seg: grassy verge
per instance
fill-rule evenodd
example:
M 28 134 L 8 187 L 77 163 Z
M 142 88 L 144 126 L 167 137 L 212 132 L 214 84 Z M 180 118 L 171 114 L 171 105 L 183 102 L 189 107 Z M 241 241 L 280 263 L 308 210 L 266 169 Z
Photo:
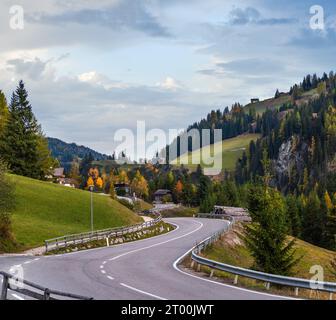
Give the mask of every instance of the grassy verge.
M 199 209 L 197 208 L 193 208 L 181 206 L 180 207 L 164 210 L 160 211 L 161 215 L 165 218 L 182 217 L 192 217 L 199 212 Z
M 225 234 L 215 243 L 207 248 L 202 255 L 209 259 L 244 268 L 251 268 L 253 265 L 253 258 L 240 239 L 238 235 L 242 230 L 241 226 L 236 226 L 233 231 L 230 231 Z M 335 282 L 336 278 L 331 272 L 329 266 L 331 260 L 335 252 L 320 248 L 300 240 L 297 240 L 295 247 L 296 251 L 295 255 L 302 258 L 297 266 L 293 270 L 292 276 L 302 278 L 311 279 L 314 274 L 310 274 L 310 268 L 315 265 L 320 265 L 324 270 L 324 280 Z M 244 287 L 260 291 L 282 295 L 291 296 L 295 296 L 294 288 L 282 287 L 271 285 L 270 290 L 266 290 L 265 283 L 251 279 L 239 277 L 238 285 Z M 303 298 L 325 299 L 329 299 L 328 293 L 299 289 L 299 296 Z M 213 275 L 219 281 L 232 284 L 234 280 L 234 275 L 224 272 L 215 270 Z M 210 268 L 202 266 L 200 271 L 207 275 L 211 272 Z M 189 256 L 183 263 L 184 266 L 189 268 L 191 264 L 191 259 Z
M 138 199 L 136 202 L 134 210 L 137 212 L 141 212 L 147 210 L 149 210 L 153 208 L 153 205 L 141 199 Z
M 17 243 L 15 247 L 7 246 L 6 252 L 19 251 L 43 245 L 44 240 L 65 235 L 90 231 L 90 192 L 84 191 L 14 175 L 9 176 L 16 186 L 16 208 L 12 215 L 12 221 L 13 233 Z M 93 198 L 94 216 L 94 226 L 95 230 L 136 224 L 142 221 L 140 217 L 130 210 L 108 197 L 98 194 L 94 194 Z
M 115 245 L 135 241 L 145 239 L 163 234 L 164 234 L 175 229 L 175 226 L 168 224 L 164 222 L 160 222 L 155 226 L 153 226 L 144 230 L 122 236 L 115 238 L 109 240 L 110 245 Z M 68 246 L 69 247 L 50 251 L 45 255 L 61 254 L 79 251 L 86 250 L 94 248 L 104 247 L 108 246 L 105 239 L 104 240 L 92 241 L 83 244 L 79 244 Z

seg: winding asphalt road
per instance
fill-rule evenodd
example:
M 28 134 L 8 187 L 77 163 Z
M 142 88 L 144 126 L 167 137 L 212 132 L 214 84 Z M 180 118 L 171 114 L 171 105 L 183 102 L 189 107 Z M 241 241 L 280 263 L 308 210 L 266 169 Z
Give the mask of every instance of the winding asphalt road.
M 180 218 L 164 219 L 170 223 L 177 225 L 176 229 L 169 233 L 152 238 L 110 247 L 101 248 L 55 256 L 33 257 L 24 256 L 0 257 L 0 271 L 7 271 L 14 266 L 22 266 L 24 273 L 24 278 L 39 285 L 57 290 L 94 297 L 96 299 L 138 300 L 153 299 L 182 300 L 186 299 L 197 300 L 219 300 L 240 299 L 249 300 L 282 299 L 280 297 L 263 293 L 259 293 L 216 282 L 206 278 L 200 278 L 180 270 L 177 266 L 178 260 L 191 249 L 194 245 L 223 228 L 227 222 L 221 220 Z M 25 299 L 25 297 L 15 294 L 9 293 L 9 298 Z

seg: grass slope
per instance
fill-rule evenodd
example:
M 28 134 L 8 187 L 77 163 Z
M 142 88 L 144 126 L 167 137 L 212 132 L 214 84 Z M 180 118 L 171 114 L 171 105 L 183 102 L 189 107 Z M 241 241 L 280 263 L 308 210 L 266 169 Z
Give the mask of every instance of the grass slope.
M 257 113 L 261 114 L 266 111 L 267 108 L 274 109 L 280 108 L 283 104 L 289 103 L 291 100 L 291 96 L 288 94 L 284 94 L 277 98 L 271 98 L 260 101 L 256 103 L 249 103 L 244 107 L 248 110 L 253 107 L 254 107 Z M 300 104 L 306 103 L 311 99 L 317 94 L 317 89 L 312 89 L 312 90 L 304 92 L 302 94 L 296 101 L 297 105 L 302 105 Z
M 10 175 L 10 179 L 16 184 L 16 197 L 17 205 L 12 217 L 14 235 L 19 245 L 20 249 L 30 248 L 43 245 L 43 241 L 47 239 L 68 234 L 90 231 L 90 192 L 65 187 L 58 185 L 14 175 Z M 100 229 L 128 225 L 140 222 L 141 218 L 119 203 L 106 196 L 98 194 L 94 194 L 94 229 Z
M 260 114 L 261 114 L 266 111 L 267 108 L 269 108 L 273 109 L 281 107 L 282 105 L 291 101 L 291 98 L 289 94 L 285 94 L 287 95 L 283 95 L 278 98 L 272 98 L 260 101 L 252 104 L 252 103 L 246 105 L 245 108 L 248 110 L 253 107 L 254 107 L 257 113 Z
M 160 211 L 161 215 L 165 218 L 182 217 L 193 217 L 193 215 L 195 215 L 199 212 L 199 208 L 179 206 L 179 207 Z
M 258 134 L 245 134 L 233 138 L 224 140 L 215 144 L 215 149 L 222 143 L 222 151 L 214 154 L 217 162 L 222 164 L 222 169 L 233 170 L 235 166 L 237 159 L 242 156 L 243 152 L 248 147 L 251 140 L 256 140 L 261 136 Z M 207 162 L 207 158 L 203 155 L 208 155 L 210 150 L 210 146 L 206 146 L 202 148 L 181 156 L 177 160 L 179 165 L 183 163 L 187 168 L 194 169 L 197 167 L 197 164 L 192 164 L 192 158 L 196 153 L 196 156 L 201 157 L 202 161 Z M 204 162 L 200 165 L 205 168 Z
M 323 266 L 325 279 L 327 281 L 336 281 L 336 277 L 331 272 L 329 266 L 331 260 L 336 253 L 332 251 L 321 248 L 297 239 L 295 246 L 296 253 L 295 254 L 296 258 L 302 257 L 298 264 L 294 267 L 293 272 L 295 277 L 310 279 L 313 276 L 310 273 L 310 268 L 315 265 Z M 230 231 L 221 238 L 218 242 L 207 248 L 204 254 L 207 258 L 240 267 L 249 268 L 253 265 L 253 258 L 248 250 L 240 240 L 236 233 Z M 236 229 L 239 234 L 241 230 Z

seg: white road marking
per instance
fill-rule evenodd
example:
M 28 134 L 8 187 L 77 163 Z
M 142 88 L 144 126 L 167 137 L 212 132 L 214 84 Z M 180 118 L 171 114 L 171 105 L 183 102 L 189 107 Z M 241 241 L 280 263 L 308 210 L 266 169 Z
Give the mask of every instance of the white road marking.
M 107 276 L 108 279 L 113 280 L 115 279 L 111 276 Z
M 101 264 L 100 269 L 103 269 L 105 267 L 102 265 Z
M 19 300 L 25 300 L 25 299 L 21 297 L 16 294 L 12 294 L 13 297 Z
M 28 261 L 24 262 L 24 264 L 30 264 L 31 262 L 32 261 Z
M 152 294 L 147 292 L 130 286 L 123 283 L 120 283 L 120 285 L 129 289 L 137 292 L 140 293 L 144 294 L 157 299 L 160 300 L 168 300 L 168 299 Z
M 291 300 L 300 300 L 300 299 L 284 296 L 275 295 L 275 294 L 264 293 L 243 288 L 226 284 L 211 280 L 201 277 L 197 276 L 181 270 L 176 266 L 193 250 L 194 250 L 195 246 L 193 248 L 189 250 L 183 255 L 176 260 L 173 265 L 174 269 L 185 275 L 204 281 L 222 286 L 227 287 L 238 290 L 255 294 L 270 296 L 270 297 L 286 299 Z
M 119 255 L 110 259 L 109 260 L 109 261 L 113 261 L 118 259 L 122 257 L 133 253 L 142 251 L 148 249 L 158 246 L 183 238 L 196 232 L 202 228 L 204 224 L 198 221 L 194 221 L 200 225 L 200 226 L 194 230 L 188 233 L 171 239 L 158 243 L 145 247 L 133 250 Z M 176 230 L 180 227 L 178 226 L 177 226 Z
M 107 262 L 108 261 L 103 261 L 102 265 L 103 264 L 104 266 Z
M 106 274 L 106 271 L 105 270 L 101 270 L 101 271 L 102 274 Z

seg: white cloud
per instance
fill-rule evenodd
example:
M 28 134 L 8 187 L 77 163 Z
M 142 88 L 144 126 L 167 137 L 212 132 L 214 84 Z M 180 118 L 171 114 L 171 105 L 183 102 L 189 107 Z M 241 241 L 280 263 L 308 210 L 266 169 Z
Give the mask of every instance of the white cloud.
M 177 81 L 173 78 L 168 76 L 168 77 L 165 78 L 163 82 L 159 82 L 155 85 L 159 87 L 160 87 L 164 89 L 171 90 L 175 90 L 183 88 L 183 85 Z

